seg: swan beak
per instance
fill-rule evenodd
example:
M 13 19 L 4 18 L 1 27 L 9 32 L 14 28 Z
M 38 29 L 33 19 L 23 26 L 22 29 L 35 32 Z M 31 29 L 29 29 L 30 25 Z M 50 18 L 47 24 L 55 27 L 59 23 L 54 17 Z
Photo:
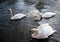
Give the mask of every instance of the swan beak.
M 35 28 L 34 28 L 29 31 L 31 31 L 35 32 L 39 30 Z

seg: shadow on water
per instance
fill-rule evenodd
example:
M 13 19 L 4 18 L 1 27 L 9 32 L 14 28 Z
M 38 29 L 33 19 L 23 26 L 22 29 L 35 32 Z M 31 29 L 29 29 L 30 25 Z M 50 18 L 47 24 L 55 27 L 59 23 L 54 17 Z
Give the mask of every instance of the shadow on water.
M 43 2 L 40 3 L 40 1 L 38 0 L 36 1 L 36 0 L 31 0 L 30 2 L 29 0 L 18 0 L 14 2 L 7 2 L 7 1 L 5 1 L 0 3 L 0 38 L 1 38 L 1 41 L 0 42 L 60 42 L 60 41 L 59 41 L 60 39 L 58 38 L 59 40 L 56 39 L 54 39 L 55 37 L 58 37 L 56 35 L 55 36 L 54 35 L 50 37 L 54 37 L 52 40 L 51 38 L 43 39 L 43 40 L 33 39 L 30 37 L 31 35 L 29 31 L 30 29 L 33 28 L 34 26 L 37 26 L 37 23 L 34 22 L 33 20 L 30 19 L 30 18 L 24 18 L 22 20 L 17 20 L 16 21 L 14 20 L 12 21 L 10 20 L 10 16 L 9 16 L 10 14 L 7 11 L 10 8 L 12 8 L 13 11 L 13 14 L 16 14 L 16 13 L 24 13 L 27 14 L 30 11 L 37 8 L 38 10 L 43 9 L 44 5 L 46 5 L 46 4 L 44 4 Z M 45 1 L 45 3 L 47 2 L 48 3 L 48 2 L 51 2 L 52 5 L 53 7 L 53 4 L 54 4 L 52 0 L 51 1 Z M 58 28 L 59 28 L 59 25 L 57 24 L 54 25 L 55 26 L 56 25 L 56 27 L 55 28 L 57 28 L 57 25 L 58 25 Z M 57 16 L 56 19 L 58 18 L 59 21 L 59 18 Z M 35 6 L 33 4 L 37 4 Z M 32 27 L 29 26 L 28 25 L 31 25 Z M 28 5 L 25 5 L 25 4 L 28 4 Z M 31 7 L 30 5 L 32 5 Z M 50 6 L 50 3 L 49 3 Z M 49 21 L 52 22 L 52 21 Z M 20 2 L 22 2 L 20 3 Z M 23 8 L 21 9 L 21 8 Z M 31 9 L 31 8 L 33 8 Z M 10 1 L 10 0 L 9 0 Z M 52 2 L 51 1 L 52 1 Z M 53 22 L 54 23 L 54 22 Z M 58 34 L 57 35 L 58 35 Z

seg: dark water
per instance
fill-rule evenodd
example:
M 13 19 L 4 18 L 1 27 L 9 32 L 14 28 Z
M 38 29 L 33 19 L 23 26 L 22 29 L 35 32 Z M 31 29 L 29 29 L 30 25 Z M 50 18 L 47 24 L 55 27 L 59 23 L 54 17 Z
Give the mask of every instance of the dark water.
M 18 0 L 14 2 L 7 2 L 7 1 L 0 3 L 0 38 L 1 38 L 0 42 L 60 42 L 60 0 Z M 13 11 L 13 14 L 16 14 L 16 13 L 23 13 L 27 15 L 27 13 L 29 13 L 29 11 L 34 10 L 34 9 L 38 9 L 39 11 L 41 11 L 41 9 L 47 9 L 46 11 L 43 11 L 43 12 L 46 12 L 46 11 L 53 11 L 53 12 L 56 12 L 57 13 L 56 16 L 50 19 L 46 20 L 44 19 L 41 21 L 41 23 L 46 23 L 47 22 L 47 23 L 50 23 L 51 26 L 58 31 L 50 37 L 46 39 L 43 39 L 43 40 L 32 39 L 30 36 L 31 34 L 29 33 L 29 31 L 32 27 L 36 27 L 37 26 L 37 23 L 32 20 L 31 18 L 25 18 L 21 20 L 12 21 L 10 20 L 10 15 L 8 11 L 9 8 L 12 8 Z M 48 8 L 44 8 L 44 6 L 46 6 L 46 5 L 49 6 Z M 42 1 L 40 2 L 40 1 Z M 35 4 L 37 4 L 35 5 Z M 49 8 L 49 7 L 51 7 Z

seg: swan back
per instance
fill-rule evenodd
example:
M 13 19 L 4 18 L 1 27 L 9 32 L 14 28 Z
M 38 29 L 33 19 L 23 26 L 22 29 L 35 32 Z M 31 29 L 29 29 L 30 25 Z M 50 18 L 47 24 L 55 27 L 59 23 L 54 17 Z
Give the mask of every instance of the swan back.
M 21 13 L 17 14 L 10 18 L 13 19 L 20 19 L 26 16 L 27 15 L 25 15 Z
M 42 17 L 45 18 L 49 18 L 55 15 L 57 13 L 51 12 L 47 12 L 43 14 Z
M 48 23 L 42 24 L 40 26 L 38 26 L 38 29 L 39 31 L 38 31 L 39 33 L 41 32 L 42 33 L 47 36 L 51 35 L 54 32 L 53 28 Z M 40 30 L 42 30 L 40 31 Z M 42 32 L 41 31 L 42 31 Z

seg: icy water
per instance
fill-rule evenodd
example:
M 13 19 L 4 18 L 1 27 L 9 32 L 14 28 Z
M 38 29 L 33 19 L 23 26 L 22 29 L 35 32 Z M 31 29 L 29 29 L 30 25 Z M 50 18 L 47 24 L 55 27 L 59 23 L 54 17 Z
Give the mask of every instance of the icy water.
M 7 1 L 0 3 L 0 42 L 60 42 L 60 0 L 41 0 L 41 3 L 40 0 L 18 0 L 14 2 L 7 2 Z M 53 12 L 58 13 L 55 15 L 56 16 L 52 18 L 47 20 L 48 19 L 43 19 L 40 21 L 38 22 L 41 23 L 49 23 L 53 28 L 57 30 L 57 32 L 53 34 L 53 35 L 46 39 L 39 40 L 35 39 L 33 39 L 29 36 L 31 35 L 29 31 L 31 28 L 36 27 L 37 27 L 38 24 L 30 18 L 24 18 L 21 20 L 11 21 L 10 19 L 10 15 L 8 11 L 8 10 L 10 7 L 13 11 L 13 15 L 15 15 L 17 13 L 23 13 L 27 15 L 28 15 L 29 11 L 34 10 L 34 9 L 37 10 L 37 9 L 42 12 L 52 11 Z M 47 5 L 47 9 L 46 7 Z

